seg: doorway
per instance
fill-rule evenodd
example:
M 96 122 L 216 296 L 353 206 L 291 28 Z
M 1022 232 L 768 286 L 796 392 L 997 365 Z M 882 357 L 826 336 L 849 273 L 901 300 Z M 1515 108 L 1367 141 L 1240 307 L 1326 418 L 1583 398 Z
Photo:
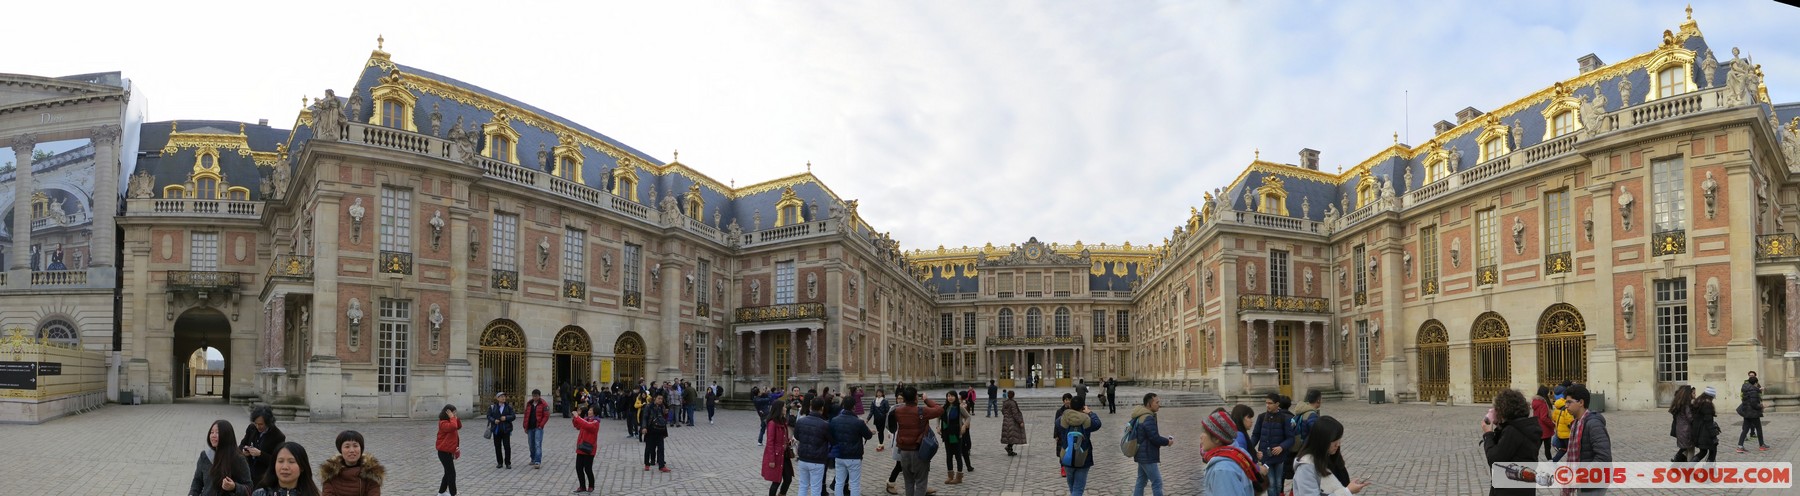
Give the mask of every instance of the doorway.
M 1293 396 L 1292 355 L 1291 327 L 1284 323 L 1275 324 L 1274 352 L 1274 360 L 1278 374 L 1280 395 Z
M 169 380 L 171 395 L 175 400 L 199 395 L 229 398 L 231 393 L 231 328 L 229 319 L 220 311 L 205 307 L 196 307 L 185 311 L 176 320 L 174 328 L 171 375 Z
M 584 385 L 590 380 L 590 360 L 592 352 L 592 346 L 587 334 L 582 328 L 575 326 L 567 326 L 558 332 L 553 342 L 554 370 L 554 385 L 576 387 Z

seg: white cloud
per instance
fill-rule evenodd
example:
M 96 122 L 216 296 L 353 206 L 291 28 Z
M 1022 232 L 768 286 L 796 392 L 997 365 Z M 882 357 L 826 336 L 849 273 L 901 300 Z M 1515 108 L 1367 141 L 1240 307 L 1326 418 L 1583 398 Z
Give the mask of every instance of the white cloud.
M 1402 3 L 1136 2 L 769 2 L 542 5 L 456 1 L 432 8 L 344 3 L 243 12 L 239 3 L 142 10 L 134 3 L 85 18 L 78 37 L 62 22 L 12 23 L 11 39 L 50 40 L 7 71 L 51 76 L 119 69 L 141 86 L 155 120 L 224 118 L 289 125 L 302 96 L 348 86 L 379 32 L 396 61 L 481 85 L 577 121 L 665 160 L 679 147 L 684 162 L 726 181 L 746 184 L 802 171 L 807 160 L 838 194 L 860 199 L 864 216 L 912 248 L 1018 242 L 1029 236 L 1061 242 L 1159 242 L 1206 190 L 1225 185 L 1259 148 L 1266 159 L 1292 163 L 1303 146 L 1323 150 L 1324 169 L 1353 165 L 1387 145 L 1396 131 L 1422 142 L 1435 122 L 1466 106 L 1489 110 L 1576 73 L 1575 57 L 1591 52 L 1610 62 L 1653 49 L 1662 30 L 1678 26 L 1683 3 L 1661 2 Z M 1702 4 L 1697 19 L 1715 47 L 1743 46 L 1764 65 L 1776 101 L 1796 99 L 1788 82 L 1800 80 L 1800 56 L 1784 36 L 1797 11 L 1770 3 L 1723 2 Z M 13 19 L 61 19 L 67 7 L 38 3 L 12 7 Z

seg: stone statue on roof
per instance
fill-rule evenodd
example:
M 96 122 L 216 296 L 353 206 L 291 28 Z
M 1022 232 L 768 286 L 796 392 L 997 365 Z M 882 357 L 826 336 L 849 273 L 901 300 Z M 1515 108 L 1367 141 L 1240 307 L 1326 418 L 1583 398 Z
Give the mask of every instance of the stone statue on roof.
M 1580 98 L 1579 118 L 1583 127 L 1583 135 L 1590 137 L 1607 130 L 1602 128 L 1602 117 L 1605 112 L 1607 100 L 1596 82 L 1592 87 L 1592 95 Z
M 537 159 L 541 169 L 545 171 L 559 172 L 561 171 L 553 171 L 549 159 L 549 155 L 545 144 L 540 142 L 537 153 Z
M 429 131 L 430 135 L 436 137 L 440 136 L 440 131 L 442 120 L 442 115 L 440 111 L 439 104 L 434 102 L 432 107 L 432 111 L 429 116 Z
M 348 100 L 347 113 L 347 118 L 353 122 L 358 122 L 362 120 L 362 112 L 364 101 L 358 90 L 354 90 Z
M 341 105 L 332 89 L 325 89 L 325 96 L 316 103 L 313 112 L 314 121 L 313 126 L 313 131 L 315 138 L 323 140 L 340 140 L 341 126 L 344 119 Z
M 1705 53 L 1705 57 L 1701 65 L 1704 78 L 1697 87 L 1701 88 L 1708 88 L 1714 78 L 1717 69 L 1719 65 L 1711 50 L 1707 49 Z
M 1734 58 L 1730 63 L 1725 85 L 1724 100 L 1725 107 L 1734 107 L 1744 105 L 1751 101 L 1756 92 L 1756 87 L 1753 74 L 1753 68 L 1747 58 L 1740 56 L 1739 48 L 1733 47 Z
M 273 194 L 269 195 L 265 195 L 266 199 L 273 199 L 277 200 L 282 199 L 291 182 L 291 172 L 288 164 L 281 162 L 276 162 L 271 168 Z
M 147 170 L 140 170 L 132 175 L 129 181 L 128 186 L 127 197 L 134 199 L 145 199 L 153 197 L 154 183 L 154 178 L 149 174 Z

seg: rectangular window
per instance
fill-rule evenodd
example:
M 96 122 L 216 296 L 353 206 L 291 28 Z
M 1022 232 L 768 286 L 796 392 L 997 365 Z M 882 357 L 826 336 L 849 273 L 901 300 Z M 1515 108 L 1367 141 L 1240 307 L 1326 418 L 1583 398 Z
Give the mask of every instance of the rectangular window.
M 1365 245 L 1359 245 L 1354 246 L 1351 265 L 1353 265 L 1354 279 L 1354 293 L 1365 293 L 1367 290 L 1367 271 L 1366 250 Z
M 697 263 L 697 280 L 695 284 L 696 300 L 698 306 L 710 306 L 709 286 L 709 282 L 712 278 L 710 271 L 710 261 L 706 259 L 699 259 Z
M 1575 111 L 1565 111 L 1555 115 L 1552 120 L 1552 137 L 1559 137 L 1567 134 L 1573 131 Z
M 1058 272 L 1053 275 L 1053 290 L 1057 296 L 1065 296 L 1070 293 L 1072 284 L 1070 274 L 1065 272 Z
M 1287 296 L 1289 292 L 1289 252 L 1280 250 L 1271 250 L 1269 261 L 1269 284 L 1270 294 L 1277 296 Z
M 966 344 L 973 344 L 976 334 L 976 314 L 973 312 L 965 312 L 963 315 L 963 338 Z
M 1024 290 L 1028 293 L 1041 293 L 1043 284 L 1043 278 L 1042 273 L 1036 272 L 1026 272 L 1025 277 Z
M 955 374 L 955 353 L 946 352 L 941 354 L 940 362 L 941 370 L 941 377 L 953 377 Z
M 403 123 L 403 118 L 399 102 L 395 100 L 382 100 L 379 104 L 382 109 L 382 125 L 393 128 L 401 128 Z
M 190 259 L 190 269 L 194 271 L 218 271 L 218 240 L 219 234 L 215 232 L 193 232 L 191 236 Z
M 778 305 L 795 303 L 795 261 L 776 262 L 775 273 L 774 303 Z
M 491 268 L 495 270 L 517 271 L 516 257 L 519 232 L 518 231 L 519 217 L 515 214 L 495 213 L 492 225 L 492 237 L 490 253 Z
M 964 352 L 964 375 L 967 377 L 974 377 L 977 373 L 976 352 Z
M 1659 383 L 1686 382 L 1688 377 L 1689 325 L 1686 279 L 1655 280 L 1655 304 L 1656 364 Z
M 1676 157 L 1669 159 L 1652 161 L 1652 196 L 1654 232 L 1666 232 L 1685 230 L 1685 213 L 1684 172 L 1682 158 Z
M 393 252 L 410 253 L 411 243 L 411 190 L 383 186 L 381 193 L 380 224 L 380 250 Z
M 409 300 L 389 299 L 384 298 L 379 301 L 379 319 L 378 393 L 408 393 L 408 381 L 410 366 L 410 338 L 411 316 Z
M 709 373 L 709 362 L 708 351 L 711 347 L 706 345 L 710 340 L 710 333 L 703 331 L 696 331 L 696 341 L 702 345 L 694 347 L 694 356 L 697 378 L 697 385 L 702 385 L 707 384 Z M 705 397 L 702 393 L 699 397 Z
M 1567 189 L 1546 193 L 1545 198 L 1546 250 L 1547 255 L 1572 252 L 1572 225 L 1570 213 L 1570 193 Z
M 1129 319 L 1129 310 L 1118 310 L 1115 314 L 1114 324 L 1117 330 L 1117 336 L 1120 342 L 1128 342 L 1130 334 Z
M 1370 367 L 1370 345 L 1368 333 L 1368 320 L 1358 320 L 1355 325 L 1356 331 L 1356 348 L 1358 383 L 1365 385 L 1369 383 Z
M 1498 235 L 1496 218 L 1497 214 L 1494 208 L 1476 211 L 1476 247 L 1476 263 L 1478 267 L 1496 265 L 1498 256 L 1496 245 Z
M 622 288 L 626 295 L 626 302 L 628 306 L 641 307 L 642 296 L 641 291 L 642 261 L 641 246 L 627 243 L 624 245 L 622 274 L 623 278 Z M 634 299 L 632 295 L 638 296 Z
M 1686 88 L 1686 72 L 1684 67 L 1669 67 L 1658 72 L 1658 85 L 1659 93 L 1658 98 L 1665 98 L 1674 96 L 1683 93 Z
M 1001 273 L 996 276 L 998 292 L 1003 293 L 1011 293 L 1015 291 L 1014 276 L 1010 273 Z
M 585 231 L 574 229 L 566 229 L 563 244 L 563 269 L 564 279 L 577 282 L 584 281 L 585 267 Z
M 1418 248 L 1420 256 L 1421 283 L 1425 285 L 1424 290 L 1426 294 L 1436 294 L 1436 282 L 1439 273 L 1438 258 L 1438 252 L 1439 248 L 1436 227 L 1432 226 L 1420 229 L 1420 244 Z
M 946 345 L 953 344 L 954 336 L 954 316 L 950 313 L 942 313 L 940 316 L 940 324 L 941 344 Z
M 1106 312 L 1103 310 L 1094 310 L 1092 313 L 1092 321 L 1093 335 L 1095 343 L 1103 342 L 1105 338 L 1105 330 Z
M 1495 138 L 1483 143 L 1482 146 L 1482 161 L 1485 162 L 1495 159 L 1504 154 L 1505 138 Z

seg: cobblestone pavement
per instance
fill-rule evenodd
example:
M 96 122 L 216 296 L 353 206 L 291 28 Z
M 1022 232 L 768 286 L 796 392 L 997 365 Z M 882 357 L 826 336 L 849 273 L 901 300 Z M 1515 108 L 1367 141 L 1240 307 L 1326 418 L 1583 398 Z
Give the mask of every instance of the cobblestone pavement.
M 186 489 L 209 422 L 220 417 L 230 420 L 241 432 L 249 416 L 244 408 L 219 405 L 114 406 L 37 426 L 0 425 L 0 478 L 3 494 L 177 494 Z M 1433 495 L 1485 493 L 1486 468 L 1476 440 L 1477 423 L 1486 408 L 1327 403 L 1324 410 L 1349 426 L 1344 448 L 1353 475 L 1377 482 L 1365 494 Z M 623 421 L 604 421 L 596 470 L 600 483 L 596 495 L 762 495 L 768 490 L 757 469 L 761 448 L 756 445 L 754 415 L 746 411 L 719 411 L 716 425 L 706 425 L 703 410 L 698 427 L 672 429 L 668 451 L 672 473 L 642 471 L 640 444 L 625 437 Z M 1007 457 L 998 442 L 999 418 L 975 417 L 973 471 L 962 485 L 941 486 L 945 473 L 941 454 L 930 475 L 940 495 L 1066 495 L 1051 449 L 1049 411 L 1027 411 L 1031 443 L 1016 457 Z M 495 469 L 491 443 L 482 439 L 478 421 L 462 430 L 463 456 L 457 464 L 460 494 L 568 494 L 575 486 L 572 426 L 558 415 L 546 431 L 544 469 L 531 470 L 523 431 L 514 438 L 514 469 Z M 432 494 L 442 473 L 434 452 L 435 422 L 384 421 L 359 423 L 282 424 L 288 438 L 308 446 L 316 465 L 332 452 L 330 442 L 341 429 L 358 429 L 368 439 L 368 451 L 388 466 L 388 494 Z M 1178 441 L 1162 452 L 1166 494 L 1195 495 L 1202 467 L 1196 439 L 1200 417 L 1211 410 L 1172 407 L 1163 411 L 1160 426 Z M 1668 415 L 1660 412 L 1607 412 L 1618 461 L 1668 460 L 1674 447 L 1667 435 Z M 1091 473 L 1088 495 L 1129 495 L 1136 468 L 1112 447 L 1129 412 L 1122 407 L 1118 414 L 1101 414 L 1105 427 L 1095 435 L 1097 464 Z M 1788 413 L 1765 418 L 1772 451 L 1720 454 L 1719 461 L 1795 461 L 1794 439 L 1800 436 L 1800 415 Z M 882 494 L 893 463 L 891 452 L 874 452 L 870 442 L 862 479 L 864 494 Z M 1739 419 L 1721 417 L 1725 437 L 1735 442 Z M 1659 494 L 1641 489 L 1627 494 Z

